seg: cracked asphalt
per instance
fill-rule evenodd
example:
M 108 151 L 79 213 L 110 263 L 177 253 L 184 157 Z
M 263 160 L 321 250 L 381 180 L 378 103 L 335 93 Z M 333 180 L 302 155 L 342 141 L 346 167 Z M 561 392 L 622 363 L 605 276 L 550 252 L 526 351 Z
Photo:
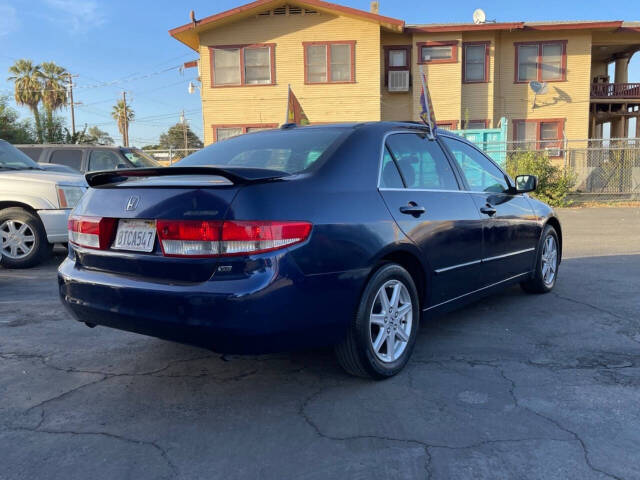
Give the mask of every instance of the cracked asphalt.
M 561 210 L 566 246 L 555 292 L 544 296 L 526 295 L 516 287 L 423 325 L 412 360 L 401 374 L 382 383 L 353 378 L 342 373 L 329 350 L 249 357 L 223 356 L 200 349 L 105 328 L 89 329 L 69 318 L 58 301 L 55 271 L 64 251 L 40 268 L 22 271 L 0 270 L 0 479 L 194 479 L 199 478 L 280 479 L 377 478 L 490 479 L 640 479 L 640 208 Z

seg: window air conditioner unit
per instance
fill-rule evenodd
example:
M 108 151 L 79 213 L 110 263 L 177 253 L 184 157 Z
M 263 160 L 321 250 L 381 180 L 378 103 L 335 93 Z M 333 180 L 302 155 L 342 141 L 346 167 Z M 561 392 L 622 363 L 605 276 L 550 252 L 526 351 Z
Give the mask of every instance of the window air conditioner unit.
M 559 157 L 563 155 L 563 151 L 561 149 L 554 147 L 547 147 L 545 149 L 549 157 Z
M 388 71 L 388 92 L 405 92 L 409 91 L 409 85 L 410 75 L 408 70 L 400 70 L 396 71 Z

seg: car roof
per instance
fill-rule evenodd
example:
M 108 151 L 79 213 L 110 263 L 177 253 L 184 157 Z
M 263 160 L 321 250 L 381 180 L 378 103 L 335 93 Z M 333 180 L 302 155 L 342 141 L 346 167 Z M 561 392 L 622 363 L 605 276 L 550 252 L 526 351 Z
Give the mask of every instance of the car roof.
M 312 129 L 340 128 L 347 129 L 352 129 L 371 128 L 392 130 L 395 129 L 407 129 L 425 131 L 429 131 L 429 125 L 416 121 L 371 121 L 368 122 L 331 123 L 302 126 L 289 125 L 279 128 L 283 130 L 296 130 L 297 128 Z M 466 142 L 465 138 L 447 130 L 441 128 L 437 130 L 437 136 L 445 136 L 460 139 Z
M 19 147 L 38 148 L 47 148 L 68 149 L 89 148 L 94 149 L 117 150 L 124 148 L 135 148 L 133 147 L 123 147 L 111 145 L 80 144 L 17 144 L 13 146 Z

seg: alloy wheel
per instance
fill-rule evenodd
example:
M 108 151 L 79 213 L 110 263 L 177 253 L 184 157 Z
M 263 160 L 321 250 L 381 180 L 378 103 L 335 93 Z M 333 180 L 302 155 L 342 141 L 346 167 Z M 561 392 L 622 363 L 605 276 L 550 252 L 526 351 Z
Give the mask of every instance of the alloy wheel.
M 3 222 L 0 226 L 0 251 L 2 255 L 12 259 L 22 259 L 29 255 L 33 250 L 35 246 L 35 235 L 29 224 L 16 220 L 9 219 Z
M 370 339 L 373 350 L 378 359 L 386 363 L 396 361 L 403 353 L 407 346 L 411 335 L 413 307 L 408 289 L 401 281 L 393 279 L 388 281 L 381 286 L 376 295 L 369 315 Z
M 548 235 L 544 242 L 542 254 L 542 279 L 546 286 L 551 286 L 555 279 L 557 267 L 557 248 L 556 241 L 553 235 Z

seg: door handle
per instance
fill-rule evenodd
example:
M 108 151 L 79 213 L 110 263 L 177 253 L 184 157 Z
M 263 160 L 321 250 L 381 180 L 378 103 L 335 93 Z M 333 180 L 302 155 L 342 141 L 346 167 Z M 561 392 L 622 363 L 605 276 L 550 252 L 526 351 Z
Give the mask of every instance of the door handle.
M 491 205 L 487 203 L 486 206 L 480 208 L 480 212 L 487 215 L 492 216 L 496 214 L 497 210 Z
M 399 209 L 401 213 L 411 215 L 417 218 L 426 212 L 426 210 L 423 206 L 419 206 L 417 203 L 410 201 L 407 206 L 403 206 Z

